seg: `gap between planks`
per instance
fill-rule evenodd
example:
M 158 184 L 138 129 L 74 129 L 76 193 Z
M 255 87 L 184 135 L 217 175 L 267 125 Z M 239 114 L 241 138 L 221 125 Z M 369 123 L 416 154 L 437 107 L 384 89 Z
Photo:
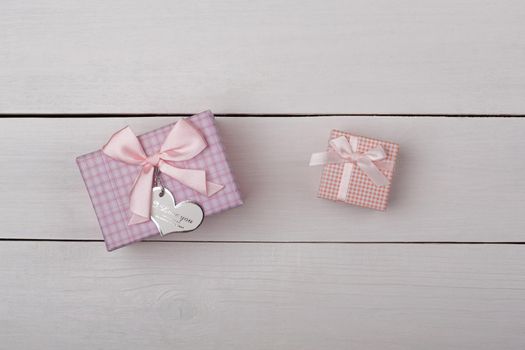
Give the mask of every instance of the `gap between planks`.
M 188 243 L 211 244 L 318 244 L 331 245 L 341 244 L 354 245 L 374 245 L 372 244 L 385 245 L 393 244 L 396 245 L 428 245 L 525 245 L 525 242 L 496 242 L 474 241 L 468 241 L 464 242 L 458 241 L 243 241 L 225 240 L 221 241 L 185 240 L 163 240 L 147 239 L 140 242 L 137 242 L 138 244 L 147 242 L 150 243 Z M 0 241 L 15 242 L 63 242 L 76 243 L 74 242 L 89 243 L 91 242 L 96 243 L 104 242 L 102 239 L 45 239 L 23 238 L 0 238 Z
M 441 118 L 445 117 L 456 118 L 524 118 L 525 114 L 434 114 L 421 114 L 415 113 L 405 114 L 371 113 L 344 113 L 322 114 L 260 114 L 246 113 L 218 114 L 214 113 L 215 117 L 252 118 L 268 117 L 277 118 L 330 117 L 393 117 L 424 118 Z M 78 113 L 70 114 L 66 113 L 60 114 L 6 114 L 0 113 L 0 118 L 47 118 L 51 119 L 66 118 L 115 118 L 150 117 L 163 117 L 167 118 L 176 117 L 188 117 L 197 113 L 171 113 L 165 114 L 129 113 L 108 114 L 96 113 Z

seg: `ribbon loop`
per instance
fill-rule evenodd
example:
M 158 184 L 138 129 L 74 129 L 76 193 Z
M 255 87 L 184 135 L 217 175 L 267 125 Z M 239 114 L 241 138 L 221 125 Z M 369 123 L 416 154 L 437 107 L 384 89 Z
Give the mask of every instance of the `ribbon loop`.
M 132 215 L 128 225 L 143 223 L 150 220 L 151 200 L 151 191 L 153 183 L 154 167 L 186 186 L 200 193 L 209 197 L 222 190 L 225 186 L 207 181 L 205 171 L 200 169 L 191 169 L 177 168 L 166 161 L 182 161 L 192 159 L 203 151 L 207 146 L 205 139 L 195 127 L 185 119 L 181 119 L 172 128 L 158 151 L 148 157 L 144 151 L 140 142 L 129 126 L 115 133 L 102 148 L 103 153 L 114 159 L 128 164 L 142 166 L 140 171 L 135 180 L 130 193 L 130 210 Z
M 380 145 L 369 150 L 364 153 L 357 152 L 359 139 L 356 135 L 349 138 L 341 136 L 330 140 L 330 149 L 326 152 L 313 153 L 310 160 L 310 166 L 329 164 L 345 163 L 342 176 L 340 182 L 337 196 L 338 200 L 345 201 L 347 196 L 349 183 L 355 166 L 357 166 L 378 186 L 385 186 L 390 183 L 387 177 L 380 170 L 393 170 L 393 162 L 386 160 L 387 156 L 385 151 Z

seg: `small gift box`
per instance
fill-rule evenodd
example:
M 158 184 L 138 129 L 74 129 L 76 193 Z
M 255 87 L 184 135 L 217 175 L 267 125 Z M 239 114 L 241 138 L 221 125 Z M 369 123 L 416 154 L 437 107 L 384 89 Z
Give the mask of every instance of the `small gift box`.
M 309 166 L 324 165 L 319 188 L 318 197 L 347 203 L 378 210 L 386 210 L 394 168 L 399 149 L 398 144 L 368 138 L 337 130 L 331 130 L 328 151 L 312 154 Z
M 108 251 L 113 250 L 148 237 L 158 235 L 161 228 L 149 218 L 156 206 L 151 201 L 156 192 L 151 188 L 158 182 L 173 196 L 176 203 L 197 203 L 201 218 L 241 205 L 242 201 L 224 152 L 214 121 L 214 116 L 210 111 L 206 111 L 136 137 L 128 126 L 114 134 L 106 145 L 100 150 L 78 157 L 77 162 L 95 211 Z

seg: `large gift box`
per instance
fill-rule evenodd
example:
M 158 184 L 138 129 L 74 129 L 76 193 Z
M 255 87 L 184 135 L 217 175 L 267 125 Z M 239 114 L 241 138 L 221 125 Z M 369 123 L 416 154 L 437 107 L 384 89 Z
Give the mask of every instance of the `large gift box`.
M 206 111 L 136 137 L 128 127 L 119 131 L 103 149 L 78 157 L 77 162 L 97 217 L 108 251 L 139 241 L 151 236 L 159 235 L 159 228 L 147 217 L 137 220 L 132 211 L 137 206 L 151 206 L 151 198 L 149 203 L 141 203 L 130 195 L 132 188 L 137 198 L 151 190 L 151 184 L 153 165 L 157 165 L 160 170 L 160 179 L 164 187 L 172 193 L 177 203 L 188 200 L 198 203 L 202 208 L 206 217 L 240 205 L 242 200 L 229 165 L 211 111 Z M 130 145 L 138 149 L 135 153 L 143 155 L 140 162 L 127 154 Z M 187 130 L 194 137 L 201 138 L 196 150 L 194 144 L 188 146 Z M 116 149 L 121 148 L 120 161 Z M 163 152 L 172 146 L 177 149 Z M 144 188 L 136 189 L 140 185 Z M 172 141 L 167 141 L 171 137 Z
M 327 151 L 312 154 L 310 165 L 324 165 L 318 193 L 318 197 L 336 201 L 340 201 L 359 206 L 380 210 L 386 210 L 390 192 L 395 163 L 397 159 L 399 148 L 397 144 L 356 135 L 338 130 L 332 130 L 329 139 L 329 146 Z

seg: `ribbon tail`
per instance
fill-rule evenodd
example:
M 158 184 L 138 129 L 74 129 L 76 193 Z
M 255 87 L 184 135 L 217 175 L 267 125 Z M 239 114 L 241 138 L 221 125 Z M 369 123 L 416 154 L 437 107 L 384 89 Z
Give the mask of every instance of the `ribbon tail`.
M 369 158 L 363 157 L 357 161 L 357 164 L 364 173 L 378 186 L 385 186 L 389 184 L 389 180 L 376 166 Z
M 351 178 L 353 173 L 354 165 L 351 163 L 345 163 L 343 169 L 343 171 L 339 185 L 337 196 L 337 200 L 342 201 L 346 201 L 347 196 Z
M 148 219 L 143 216 L 136 214 L 132 213 L 129 221 L 128 222 L 128 226 L 147 222 L 150 219 Z
M 159 170 L 162 172 L 175 179 L 184 185 L 200 193 L 209 197 L 215 194 L 225 187 L 222 185 L 207 181 L 206 178 L 206 173 L 204 170 L 194 169 L 190 169 L 178 168 L 167 163 L 162 160 L 159 164 Z
M 386 171 L 393 171 L 394 169 L 395 162 L 394 162 L 390 160 L 381 160 L 379 161 L 375 161 L 374 163 L 378 169 L 380 169 Z
M 224 188 L 224 186 L 219 184 L 214 183 L 209 181 L 206 182 L 207 186 L 207 194 L 208 196 L 212 196 Z
M 150 165 L 146 165 L 141 170 L 135 181 L 130 194 L 130 210 L 132 215 L 127 225 L 132 225 L 146 222 L 150 220 L 152 193 L 152 188 L 154 167 Z
M 314 166 L 326 164 L 328 159 L 328 152 L 317 152 L 319 153 L 314 153 L 312 154 L 310 159 L 309 166 Z

